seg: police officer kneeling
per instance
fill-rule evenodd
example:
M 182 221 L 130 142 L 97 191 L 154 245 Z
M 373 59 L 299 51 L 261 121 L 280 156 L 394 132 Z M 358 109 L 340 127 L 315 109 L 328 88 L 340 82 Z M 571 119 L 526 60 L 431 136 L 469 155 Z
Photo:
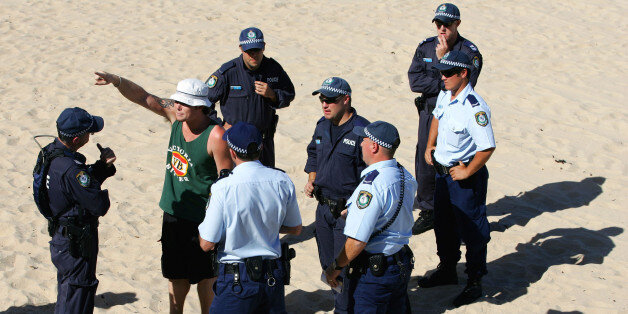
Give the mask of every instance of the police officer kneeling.
M 230 149 L 230 155 L 236 166 L 229 176 L 218 181 L 212 186 L 210 199 L 204 221 L 198 226 L 201 248 L 206 251 L 218 248 L 219 274 L 214 288 L 215 296 L 210 309 L 211 313 L 285 313 L 284 288 L 285 280 L 289 280 L 287 263 L 290 257 L 283 256 L 279 239 L 279 233 L 300 234 L 302 226 L 294 185 L 286 174 L 281 171 L 263 166 L 258 160 L 262 143 L 262 136 L 254 125 L 239 121 L 224 133 L 223 139 L 227 142 Z
M 363 158 L 368 167 L 362 171 L 363 179 L 350 198 L 344 233 L 348 237 L 343 249 L 333 263 L 325 271 L 327 282 L 333 287 L 338 286 L 337 278 L 347 265 L 349 276 L 357 279 L 350 281 L 356 285 L 342 288 L 351 290 L 355 304 L 355 313 L 381 313 L 390 312 L 403 313 L 407 311 L 408 302 L 407 287 L 411 272 L 414 266 L 412 252 L 407 245 L 410 237 L 413 223 L 412 210 L 417 183 L 410 173 L 393 158 L 394 154 L 400 143 L 399 134 L 394 126 L 386 122 L 376 121 L 365 127 L 356 126 L 353 132 L 364 138 L 361 145 Z
M 106 214 L 110 206 L 108 190 L 101 190 L 101 185 L 105 179 L 115 174 L 116 170 L 113 164 L 116 158 L 112 150 L 98 146 L 101 153 L 99 161 L 91 165 L 85 165 L 86 158 L 76 151 L 89 141 L 90 134 L 102 130 L 105 121 L 100 117 L 91 115 L 82 108 L 66 108 L 57 119 L 58 138 L 44 148 L 44 152 L 58 151 L 63 154 L 51 161 L 47 179 L 49 204 L 52 215 L 49 228 L 52 238 L 50 242 L 51 259 L 57 270 L 58 292 L 55 313 L 93 313 L 94 298 L 98 282 L 95 275 L 98 250 L 98 217 Z

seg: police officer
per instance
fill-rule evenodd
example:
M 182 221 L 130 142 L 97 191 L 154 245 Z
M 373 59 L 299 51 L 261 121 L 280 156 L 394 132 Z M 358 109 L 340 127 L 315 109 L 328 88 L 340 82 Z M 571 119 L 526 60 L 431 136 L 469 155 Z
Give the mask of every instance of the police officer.
M 427 162 L 433 165 L 436 171 L 435 182 L 435 233 L 440 264 L 434 273 L 419 280 L 418 285 L 424 288 L 457 283 L 456 265 L 461 256 L 460 247 L 462 239 L 466 245 L 466 271 L 468 278 L 466 287 L 455 299 L 453 303 L 457 307 L 474 301 L 482 295 L 481 277 L 487 273 L 486 266 L 487 244 L 490 240 L 489 225 L 486 215 L 486 199 L 488 172 L 485 165 L 495 149 L 495 143 L 491 123 L 491 116 L 489 108 L 482 98 L 474 91 L 469 79 L 470 70 L 474 68 L 472 61 L 466 54 L 460 51 L 450 51 L 434 66 L 440 71 L 446 90 L 439 94 L 429 135 L 428 145 L 424 155 Z
M 345 267 L 349 267 L 350 277 L 357 277 L 349 287 L 343 283 L 342 289 L 350 289 L 355 303 L 355 313 L 379 313 L 394 312 L 403 313 L 408 312 L 407 287 L 411 272 L 413 268 L 412 253 L 408 245 L 412 224 L 412 207 L 417 184 L 411 174 L 394 160 L 394 154 L 400 143 L 399 134 L 394 126 L 386 122 L 376 121 L 365 127 L 355 126 L 353 132 L 364 139 L 361 145 L 363 159 L 368 166 L 362 173 L 363 179 L 350 198 L 344 232 L 347 237 L 346 243 L 338 256 L 325 271 L 328 282 L 332 287 L 338 286 L 338 277 Z
M 459 35 L 458 28 L 461 22 L 459 9 L 451 3 L 445 3 L 438 6 L 432 21 L 436 25 L 437 36 L 430 37 L 421 42 L 417 48 L 408 72 L 408 76 L 411 90 L 422 95 L 415 100 L 419 114 L 419 120 L 418 139 L 415 158 L 415 173 L 419 185 L 416 202 L 421 211 L 413 227 L 413 234 L 420 234 L 433 228 L 434 204 L 433 198 L 434 190 L 434 169 L 425 162 L 424 155 L 434 107 L 438 93 L 446 89 L 438 71 L 432 67 L 449 51 L 462 51 L 471 57 L 473 66 L 469 71 L 469 78 L 471 85 L 475 86 L 482 68 L 482 56 L 476 46 L 470 41 Z
M 294 87 L 290 79 L 279 63 L 273 59 L 264 56 L 265 44 L 263 34 L 258 28 L 250 27 L 242 31 L 239 38 L 240 48 L 242 55 L 224 64 L 208 78 L 206 82 L 210 89 L 209 94 L 209 100 L 214 104 L 219 101 L 225 129 L 237 122 L 242 121 L 255 125 L 261 132 L 264 143 L 260 157 L 262 164 L 271 167 L 275 167 L 274 143 L 273 139 L 278 120 L 275 110 L 289 106 L 295 95 Z
M 351 105 L 351 89 L 349 85 L 344 79 L 337 77 L 331 77 L 323 81 L 320 88 L 311 94 L 319 96 L 323 112 L 323 116 L 317 123 L 312 140 L 307 148 L 308 157 L 304 171 L 310 176 L 304 190 L 308 197 L 316 197 L 319 203 L 316 212 L 315 229 L 320 262 L 323 270 L 327 268 L 338 254 L 344 245 L 346 238 L 343 232 L 345 225 L 345 218 L 340 218 L 341 212 L 345 209 L 346 201 L 359 183 L 360 173 L 367 167 L 362 158 L 360 146 L 363 138 L 351 132 L 355 126 L 363 127 L 369 124 L 368 120 L 358 115 L 356 111 Z M 352 312 L 352 302 L 346 288 L 341 294 L 332 289 L 335 299 L 335 313 L 347 313 Z M 348 280 L 343 276 L 346 285 Z
M 108 190 L 102 190 L 101 185 L 107 178 L 115 174 L 116 170 L 114 164 L 116 157 L 111 149 L 98 146 L 100 152 L 100 160 L 91 165 L 85 165 L 86 157 L 76 151 L 89 142 L 90 134 L 101 131 L 104 125 L 103 119 L 98 116 L 93 116 L 83 109 L 76 107 L 64 109 L 57 120 L 58 137 L 43 149 L 48 151 L 56 149 L 63 151 L 63 156 L 53 159 L 50 165 L 47 182 L 49 203 L 54 219 L 53 234 L 50 243 L 51 260 L 57 269 L 58 295 L 54 313 L 93 313 L 94 297 L 99 282 L 96 278 L 96 268 L 98 249 L 98 217 L 103 216 L 108 212 L 110 205 Z
M 230 147 L 230 155 L 236 165 L 229 176 L 220 180 L 213 185 L 205 219 L 199 227 L 200 243 L 203 250 L 208 251 L 218 247 L 219 273 L 215 286 L 215 298 L 210 309 L 211 313 L 285 313 L 284 282 L 287 278 L 285 262 L 286 257 L 281 254 L 279 233 L 300 234 L 302 226 L 294 186 L 289 177 L 281 171 L 263 166 L 258 160 L 262 144 L 262 136 L 254 125 L 243 122 L 238 122 L 225 132 L 224 138 Z

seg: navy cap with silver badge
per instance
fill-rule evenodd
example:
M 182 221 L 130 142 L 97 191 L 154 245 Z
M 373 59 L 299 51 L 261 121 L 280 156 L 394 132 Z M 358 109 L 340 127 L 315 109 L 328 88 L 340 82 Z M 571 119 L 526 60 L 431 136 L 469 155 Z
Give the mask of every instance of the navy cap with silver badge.
M 241 121 L 236 123 L 230 128 L 226 130 L 222 138 L 226 141 L 229 147 L 235 151 L 242 154 L 253 153 L 256 151 L 248 151 L 248 148 L 251 143 L 256 143 L 258 152 L 261 147 L 262 141 L 262 136 L 258 129 L 254 125 Z
M 445 23 L 450 23 L 457 20 L 460 20 L 460 12 L 458 8 L 453 4 L 449 3 L 445 3 L 438 6 L 435 12 L 435 15 L 432 21 L 433 22 L 437 20 L 441 21 Z
M 461 51 L 450 51 L 444 55 L 442 59 L 438 63 L 433 65 L 433 67 L 441 71 L 449 70 L 455 68 L 463 68 L 472 69 L 471 60 L 467 54 Z
M 342 95 L 346 95 L 351 96 L 351 90 L 350 86 L 347 81 L 341 78 L 337 77 L 331 77 L 324 80 L 320 88 L 312 93 L 312 95 L 316 95 L 319 93 L 327 97 L 333 98 Z
M 104 121 L 102 117 L 90 115 L 86 110 L 78 107 L 66 108 L 59 116 L 56 122 L 58 132 L 63 136 L 70 137 L 75 137 L 80 136 L 86 133 L 93 133 L 101 131 L 104 126 Z
M 395 126 L 389 123 L 382 121 L 376 121 L 371 123 L 365 127 L 359 126 L 354 127 L 353 132 L 355 134 L 362 137 L 367 137 L 382 147 L 390 149 L 394 147 L 398 147 L 400 143 L 400 139 L 399 134 Z
M 263 34 L 261 30 L 252 26 L 241 31 L 239 38 L 239 44 L 244 52 L 251 49 L 263 49 L 265 46 Z

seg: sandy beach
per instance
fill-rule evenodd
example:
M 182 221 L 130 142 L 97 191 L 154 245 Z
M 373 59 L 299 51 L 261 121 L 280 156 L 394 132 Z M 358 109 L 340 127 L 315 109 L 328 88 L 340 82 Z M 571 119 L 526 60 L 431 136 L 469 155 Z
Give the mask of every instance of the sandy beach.
M 0 1 L 0 150 L 8 154 L 1 158 L 0 209 L 0 313 L 51 313 L 56 299 L 56 271 L 51 262 L 45 220 L 39 215 L 32 198 L 32 171 L 39 148 L 31 138 L 37 134 L 56 135 L 55 120 L 64 108 L 78 106 L 105 118 L 105 127 L 81 151 L 92 162 L 98 155 L 97 142 L 116 151 L 118 173 L 103 185 L 110 191 L 112 205 L 108 214 L 100 219 L 100 247 L 97 275 L 100 282 L 96 299 L 96 313 L 162 313 L 168 311 L 167 283 L 160 271 L 162 211 L 158 208 L 170 125 L 162 118 L 124 99 L 112 86 L 94 86 L 93 71 L 102 70 L 122 75 L 146 88 L 152 94 L 167 97 L 173 93 L 179 80 L 187 78 L 205 79 L 223 63 L 239 55 L 238 36 L 242 29 L 255 25 L 263 31 L 267 45 L 265 55 L 279 61 L 294 82 L 297 96 L 289 107 L 278 111 L 280 118 L 275 141 L 277 166 L 287 172 L 297 187 L 304 231 L 300 236 L 286 238 L 296 249 L 291 285 L 286 287 L 287 310 L 291 313 L 320 313 L 334 311 L 330 289 L 319 280 L 321 271 L 312 231 L 316 203 L 300 192 L 307 179 L 305 172 L 306 148 L 321 112 L 319 100 L 311 94 L 327 76 L 343 76 L 352 86 L 354 107 L 365 119 L 391 121 L 399 130 L 402 141 L 395 157 L 413 173 L 418 117 L 406 74 L 417 45 L 436 31 L 430 21 L 439 2 L 395 1 L 218 1 L 34 1 L 6 0 Z M 434 235 L 431 231 L 410 239 L 416 259 L 409 292 L 414 312 L 563 313 L 616 313 L 628 311 L 628 248 L 626 204 L 628 200 L 628 137 L 627 76 L 628 1 L 521 2 L 488 0 L 479 2 L 456 2 L 461 11 L 460 34 L 477 44 L 485 60 L 476 90 L 491 107 L 497 150 L 487 165 L 490 173 L 487 201 L 492 240 L 488 245 L 488 274 L 483 280 L 485 297 L 470 305 L 454 310 L 449 304 L 464 285 L 464 258 L 458 266 L 460 285 L 417 290 L 415 281 L 438 264 Z M 186 313 L 199 313 L 199 302 L 193 289 L 186 301 Z

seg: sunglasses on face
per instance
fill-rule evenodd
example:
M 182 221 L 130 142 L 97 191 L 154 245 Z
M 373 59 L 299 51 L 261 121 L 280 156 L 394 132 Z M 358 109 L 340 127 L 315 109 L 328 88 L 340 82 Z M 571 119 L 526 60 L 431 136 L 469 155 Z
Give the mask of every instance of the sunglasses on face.
M 244 51 L 248 54 L 256 54 L 262 51 L 262 49 L 256 48 L 252 49 L 251 49 Z
M 445 26 L 446 28 L 450 27 L 453 23 L 453 22 L 446 23 L 441 21 L 437 21 L 439 20 L 435 21 L 435 23 L 438 29 L 439 28 L 442 26 Z
M 461 73 L 462 70 L 460 69 L 449 69 L 451 70 L 440 71 L 441 74 L 447 78 L 448 78 L 457 74 Z
M 334 97 L 332 98 L 323 96 L 319 96 L 319 99 L 321 103 L 325 102 L 326 103 L 334 103 L 338 101 L 342 96 L 341 94 L 340 96 Z

